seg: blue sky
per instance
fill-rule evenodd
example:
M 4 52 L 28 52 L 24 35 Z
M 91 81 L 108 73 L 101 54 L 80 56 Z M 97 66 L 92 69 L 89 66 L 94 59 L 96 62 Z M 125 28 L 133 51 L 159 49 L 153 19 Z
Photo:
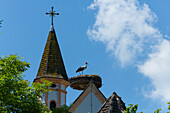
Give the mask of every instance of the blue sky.
M 151 113 L 156 109 L 165 106 L 163 113 L 167 110 L 166 102 L 170 101 L 169 91 L 170 83 L 169 85 L 170 76 L 169 78 L 170 60 L 170 44 L 169 40 L 170 32 L 170 17 L 169 13 L 170 9 L 169 5 L 170 1 L 168 0 L 93 0 L 72 0 L 74 1 L 66 0 L 58 1 L 60 0 L 31 0 L 27 1 L 19 0 L 12 1 L 12 0 L 0 1 L 0 19 L 4 20 L 0 29 L 0 56 L 18 53 L 19 56 L 25 57 L 27 61 L 31 63 L 31 67 L 25 74 L 25 79 L 32 81 L 36 76 L 44 48 L 50 28 L 51 18 L 44 14 L 50 10 L 53 5 L 55 11 L 61 14 L 54 19 L 54 25 L 60 47 L 64 61 L 68 77 L 73 77 L 79 75 L 75 73 L 76 69 L 86 61 L 90 64 L 84 73 L 89 74 L 100 74 L 104 85 L 100 89 L 107 99 L 114 91 L 121 96 L 126 105 L 131 104 L 139 104 L 139 111 L 142 111 L 146 113 Z M 68 86 L 67 104 L 70 104 L 77 98 L 81 91 L 73 90 Z

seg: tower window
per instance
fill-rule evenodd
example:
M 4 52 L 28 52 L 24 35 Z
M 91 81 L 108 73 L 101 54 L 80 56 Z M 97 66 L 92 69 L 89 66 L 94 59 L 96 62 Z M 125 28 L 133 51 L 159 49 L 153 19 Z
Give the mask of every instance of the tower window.
M 55 88 L 57 86 L 54 84 L 52 84 L 52 87 Z
M 55 101 L 51 101 L 50 104 L 50 109 L 52 112 L 55 107 L 56 109 L 56 102 Z

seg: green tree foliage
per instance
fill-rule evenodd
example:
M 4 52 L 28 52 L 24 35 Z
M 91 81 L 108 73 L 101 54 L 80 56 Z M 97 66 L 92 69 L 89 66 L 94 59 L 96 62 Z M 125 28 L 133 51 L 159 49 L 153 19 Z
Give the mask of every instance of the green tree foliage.
M 160 113 L 160 110 L 162 109 L 158 109 L 153 112 L 155 113 Z
M 136 113 L 138 106 L 138 104 L 134 105 L 133 104 L 129 104 L 128 108 L 127 106 L 126 109 L 123 113 Z M 144 112 L 139 112 L 142 113 Z
M 126 110 L 122 112 L 125 113 L 136 113 L 138 106 L 137 104 L 133 106 L 133 104 L 129 104 L 129 105 L 130 106 L 126 107 Z M 154 113 L 160 113 L 161 108 L 156 110 L 155 109 Z M 169 104 L 168 108 L 169 110 L 167 113 L 170 113 L 170 107 L 170 102 L 166 103 Z M 142 113 L 144 112 L 140 112 L 138 113 Z
M 169 111 L 166 113 L 170 113 L 170 102 L 166 103 L 169 104 L 168 109 Z
M 0 27 L 3 27 L 1 25 L 3 20 L 0 20 Z M 1 32 L 0 31 L 0 33 L 1 33 Z
M 42 93 L 46 93 L 48 90 L 48 86 L 51 84 L 47 81 L 43 80 L 45 84 L 43 84 L 37 83 L 38 84 L 33 83 L 31 86 L 29 81 L 23 79 L 23 72 L 27 70 L 30 66 L 30 64 L 25 61 L 23 61 L 23 59 L 16 55 L 8 55 L 10 56 L 0 57 L 0 113 L 42 113 L 50 111 L 43 105 L 43 104 L 39 102 L 38 98 L 41 98 L 42 94 Z
M 71 113 L 69 110 L 69 106 L 65 105 L 64 105 L 59 108 L 55 108 L 52 113 Z
M 2 23 L 3 20 L 0 20 L 0 24 L 3 24 Z M 1 27 L 3 26 L 0 25 L 0 26 Z

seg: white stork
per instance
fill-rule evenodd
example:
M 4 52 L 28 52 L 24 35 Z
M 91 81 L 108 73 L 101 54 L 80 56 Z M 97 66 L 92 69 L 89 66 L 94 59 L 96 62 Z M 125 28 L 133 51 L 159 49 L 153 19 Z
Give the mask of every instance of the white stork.
M 82 76 L 83 74 L 83 69 L 84 71 L 87 67 L 87 64 L 89 63 L 85 62 L 85 66 L 82 66 L 77 69 L 76 73 L 82 71 Z

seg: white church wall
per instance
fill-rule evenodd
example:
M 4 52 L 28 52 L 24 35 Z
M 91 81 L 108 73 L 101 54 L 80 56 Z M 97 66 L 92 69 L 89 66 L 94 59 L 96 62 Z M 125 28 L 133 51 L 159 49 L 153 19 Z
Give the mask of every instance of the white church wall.
M 48 107 L 49 109 L 49 105 L 51 100 L 55 100 L 57 104 L 58 107 L 58 91 L 51 91 L 53 92 L 48 91 Z
M 65 104 L 65 93 L 61 92 L 61 106 Z
M 61 84 L 61 89 L 65 91 L 65 86 Z
M 95 113 L 99 110 L 102 105 L 102 104 L 94 94 L 93 92 L 91 95 L 91 91 L 83 101 L 74 112 L 75 113 L 86 113 L 90 112 L 88 113 Z M 92 112 L 91 111 L 91 101 L 92 103 Z
M 56 87 L 57 90 L 59 88 L 59 84 L 57 82 Z

